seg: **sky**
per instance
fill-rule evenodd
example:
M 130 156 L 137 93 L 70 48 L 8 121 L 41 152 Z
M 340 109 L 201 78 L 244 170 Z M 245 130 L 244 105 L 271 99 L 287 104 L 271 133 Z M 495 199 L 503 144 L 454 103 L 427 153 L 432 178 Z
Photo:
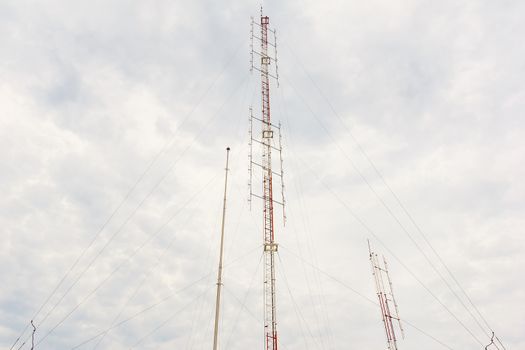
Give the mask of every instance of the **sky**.
M 249 105 L 260 118 L 260 75 L 250 72 L 250 16 L 258 19 L 261 3 L 254 1 L 83 1 L 1 1 L 0 6 L 0 233 L 0 348 L 30 349 L 33 319 L 35 349 L 202 349 L 211 348 L 226 147 L 231 147 L 226 223 L 224 284 L 220 331 L 220 349 L 255 349 L 263 347 L 262 205 L 256 198 L 248 205 Z M 367 238 L 376 253 L 386 258 L 404 331 L 398 349 L 482 349 L 489 344 L 492 329 L 506 349 L 525 349 L 524 321 L 525 211 L 525 88 L 524 3 L 520 1 L 450 0 L 292 1 L 264 1 L 264 10 L 277 34 L 279 85 L 271 81 L 272 121 L 281 123 L 286 224 L 280 207 L 276 212 L 277 270 L 277 320 L 281 350 L 362 348 L 385 349 L 387 345 L 370 267 Z M 252 192 L 260 192 L 260 173 L 254 168 Z M 282 199 L 279 180 L 274 193 Z

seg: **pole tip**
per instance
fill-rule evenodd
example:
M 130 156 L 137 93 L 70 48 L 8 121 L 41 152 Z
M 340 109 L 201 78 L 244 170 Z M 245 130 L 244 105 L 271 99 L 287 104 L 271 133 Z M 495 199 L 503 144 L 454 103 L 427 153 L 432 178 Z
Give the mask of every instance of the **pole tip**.
M 230 147 L 227 147 L 226 150 L 229 151 L 230 151 Z

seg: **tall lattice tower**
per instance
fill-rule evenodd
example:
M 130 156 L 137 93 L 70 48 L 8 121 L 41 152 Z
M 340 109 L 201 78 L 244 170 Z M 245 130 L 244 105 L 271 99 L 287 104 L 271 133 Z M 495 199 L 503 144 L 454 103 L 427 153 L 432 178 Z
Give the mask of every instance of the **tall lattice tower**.
M 394 324 L 393 320 L 397 320 L 399 330 L 404 338 L 404 333 L 399 315 L 398 306 L 394 298 L 392 282 L 389 275 L 388 268 L 386 260 L 383 255 L 381 263 L 377 254 L 373 252 L 370 246 L 370 242 L 368 242 L 369 254 L 378 299 L 382 318 L 384 324 L 388 346 L 388 350 L 397 350 L 397 338 L 395 332 Z
M 272 124 L 270 104 L 270 85 L 272 79 L 278 83 L 276 32 L 269 28 L 269 16 L 264 16 L 261 8 L 260 21 L 256 22 L 252 17 L 251 32 L 251 71 L 259 71 L 261 79 L 261 118 L 254 116 L 252 107 L 250 110 L 250 141 L 249 168 L 250 208 L 253 197 L 260 198 L 262 202 L 263 218 L 264 282 L 264 329 L 265 335 L 264 344 L 266 350 L 278 350 L 278 339 L 276 309 L 275 263 L 275 255 L 278 250 L 278 245 L 275 240 L 275 224 L 274 209 L 276 205 L 282 206 L 283 224 L 285 219 L 284 208 L 284 191 L 282 161 L 281 129 L 280 125 Z M 255 193 L 252 186 L 255 166 L 262 170 L 262 193 Z M 281 191 L 281 201 L 274 199 L 274 177 L 279 179 Z M 253 144 L 260 144 L 260 162 L 255 160 Z M 273 165 L 272 156 L 272 151 L 278 152 L 279 156 L 278 164 Z M 260 42 L 260 50 L 255 48 L 254 42 Z M 261 127 L 254 130 L 255 123 Z M 272 54 L 268 53 L 273 47 Z

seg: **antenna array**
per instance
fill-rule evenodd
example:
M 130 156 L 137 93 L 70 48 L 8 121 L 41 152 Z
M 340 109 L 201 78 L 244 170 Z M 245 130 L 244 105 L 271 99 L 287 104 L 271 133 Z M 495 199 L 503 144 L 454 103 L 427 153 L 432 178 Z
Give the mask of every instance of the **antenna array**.
M 251 21 L 251 71 L 259 71 L 261 79 L 261 117 L 255 117 L 250 106 L 249 177 L 249 197 L 250 209 L 253 197 L 262 199 L 263 205 L 263 219 L 264 285 L 264 330 L 265 334 L 264 345 L 266 350 L 278 350 L 276 307 L 275 266 L 275 255 L 278 250 L 278 245 L 275 241 L 274 205 L 282 206 L 283 220 L 283 225 L 286 218 L 284 208 L 285 203 L 282 162 L 282 147 L 281 126 L 271 123 L 270 96 L 270 77 L 278 82 L 276 31 L 269 28 L 269 16 L 264 16 L 261 8 L 260 22 Z M 254 193 L 253 186 L 254 166 L 262 170 L 262 194 Z M 281 201 L 275 200 L 273 192 L 274 176 L 280 179 L 281 187 Z M 279 153 L 278 171 L 273 170 L 272 150 Z M 254 144 L 260 145 L 260 162 L 254 160 Z M 254 42 L 260 42 L 260 49 L 258 52 L 254 47 Z M 269 47 L 273 47 L 273 57 L 269 53 Z M 254 122 L 258 125 L 256 133 L 254 133 Z M 260 36 L 256 35 L 255 30 L 260 30 Z M 273 41 L 269 39 L 269 32 L 273 37 Z M 259 57 L 260 61 L 253 58 Z M 279 137 L 274 137 L 275 133 Z
M 369 255 L 372 268 L 372 273 L 374 277 L 377 294 L 381 311 L 381 314 L 385 329 L 387 340 L 389 350 L 397 350 L 397 340 L 394 327 L 394 322 L 391 320 L 397 320 L 397 323 L 402 336 L 404 339 L 404 332 L 399 315 L 398 306 L 394 298 L 392 281 L 389 276 L 388 268 L 386 260 L 384 256 L 382 256 L 382 263 L 377 254 L 372 251 L 368 241 Z M 392 303 L 394 307 L 392 311 L 390 303 Z

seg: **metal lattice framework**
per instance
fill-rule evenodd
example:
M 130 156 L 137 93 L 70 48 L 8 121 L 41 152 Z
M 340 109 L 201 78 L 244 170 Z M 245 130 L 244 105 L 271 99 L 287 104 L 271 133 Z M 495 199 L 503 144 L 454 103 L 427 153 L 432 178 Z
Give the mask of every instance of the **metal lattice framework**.
M 278 79 L 276 52 L 276 34 L 274 30 L 269 29 L 269 16 L 263 16 L 261 9 L 260 23 L 255 22 L 252 18 L 251 70 L 259 71 L 261 79 L 261 118 L 254 117 L 250 107 L 250 153 L 249 157 L 250 191 L 250 205 L 253 196 L 262 199 L 263 205 L 263 233 L 264 265 L 264 329 L 265 335 L 264 344 L 266 350 L 278 350 L 278 344 L 276 306 L 275 267 L 275 255 L 278 250 L 278 245 L 275 241 L 275 232 L 274 209 L 276 204 L 283 207 L 283 223 L 285 219 L 284 208 L 284 190 L 282 164 L 281 130 L 280 125 L 274 125 L 271 121 L 270 94 L 270 78 Z M 252 188 L 252 179 L 254 165 L 262 170 L 262 194 L 255 194 Z M 280 179 L 282 200 L 277 202 L 274 198 L 274 175 Z M 261 163 L 254 161 L 253 143 L 261 145 Z M 280 171 L 276 172 L 272 164 L 272 150 L 279 152 L 279 164 Z M 260 135 L 255 135 L 253 129 L 254 120 L 260 123 Z M 255 40 L 260 42 L 260 51 L 255 50 L 253 44 Z M 274 57 L 269 56 L 269 46 L 274 48 Z M 260 57 L 260 64 L 254 64 L 254 56 Z M 254 28 L 260 28 L 260 37 L 254 33 Z M 269 34 L 273 34 L 273 43 L 269 39 Z M 271 73 L 271 65 L 276 67 Z M 276 131 L 279 137 L 273 138 Z
M 369 242 L 369 255 L 372 268 L 372 273 L 374 278 L 376 290 L 386 334 L 388 347 L 389 350 L 397 350 L 397 340 L 394 327 L 394 322 L 391 320 L 397 320 L 398 326 L 403 338 L 404 337 L 404 333 L 399 315 L 398 307 L 393 294 L 393 286 L 388 272 L 388 268 L 386 260 L 383 255 L 381 262 L 379 259 L 378 255 L 372 251 Z M 393 304 L 393 310 L 391 303 Z

